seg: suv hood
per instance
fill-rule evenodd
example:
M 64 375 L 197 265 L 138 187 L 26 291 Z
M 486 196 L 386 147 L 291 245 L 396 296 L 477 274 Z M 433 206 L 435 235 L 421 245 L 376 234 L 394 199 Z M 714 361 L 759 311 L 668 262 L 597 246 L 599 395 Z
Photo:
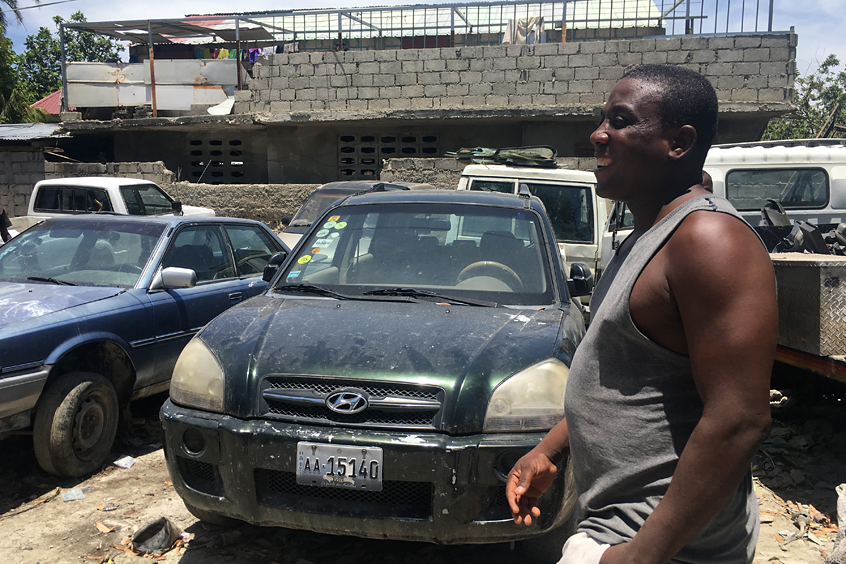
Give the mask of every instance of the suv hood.
M 0 287 L 0 329 L 38 316 L 42 316 L 77 306 L 111 297 L 125 291 L 121 288 L 109 287 L 65 286 L 43 283 L 13 283 L 1 282 Z
M 459 396 L 474 396 L 473 404 L 487 404 L 478 397 L 486 397 L 507 376 L 555 354 L 558 349 L 562 317 L 569 314 L 556 307 L 519 309 L 437 305 L 431 302 L 413 303 L 290 298 L 264 295 L 225 312 L 202 331 L 201 337 L 216 355 L 226 374 L 227 398 L 256 398 L 262 377 L 273 374 L 310 375 L 353 380 L 378 380 L 435 385 L 445 389 L 448 402 L 460 401 Z M 228 406 L 241 415 L 254 414 L 255 402 L 249 400 L 240 405 Z

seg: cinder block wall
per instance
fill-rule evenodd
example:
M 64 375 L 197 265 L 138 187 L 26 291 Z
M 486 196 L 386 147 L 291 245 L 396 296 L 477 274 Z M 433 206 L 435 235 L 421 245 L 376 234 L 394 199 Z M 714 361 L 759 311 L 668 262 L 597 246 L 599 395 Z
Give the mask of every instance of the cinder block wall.
M 247 218 L 260 220 L 278 229 L 281 217 L 294 214 L 308 195 L 319 184 L 287 184 L 283 185 L 259 184 L 218 185 L 175 182 L 175 174 L 161 162 L 87 163 L 66 163 L 46 162 L 43 152 L 39 150 L 0 151 L 0 205 L 4 206 L 11 217 L 26 215 L 32 190 L 36 182 L 51 178 L 97 176 L 114 176 L 149 180 L 157 183 L 172 197 L 190 205 L 213 208 L 218 216 Z
M 417 182 L 428 183 L 440 189 L 456 189 L 463 169 L 469 163 L 450 158 L 398 158 L 385 161 L 379 178 L 386 182 Z M 561 166 L 575 170 L 593 171 L 596 162 L 595 158 L 568 157 L 555 159 Z
M 550 43 L 534 45 L 333 52 L 306 52 L 272 55 L 267 63 L 255 65 L 248 91 L 236 92 L 235 113 L 279 113 L 333 110 L 362 112 L 375 111 L 477 108 L 498 109 L 601 105 L 612 87 L 628 68 L 641 64 L 666 63 L 690 67 L 708 77 L 716 89 L 721 103 L 746 103 L 790 102 L 793 91 L 797 37 L 794 33 L 705 37 L 656 37 L 621 40 Z
M 4 207 L 10 217 L 25 215 L 28 208 L 29 197 L 36 182 L 45 178 L 46 161 L 43 153 L 40 149 L 36 150 L 11 150 L 0 151 L 0 206 Z
M 305 199 L 320 184 L 244 184 L 224 185 L 198 184 L 186 182 L 180 182 L 163 187 L 172 197 L 186 204 L 212 208 L 218 216 L 247 218 L 261 221 L 274 229 L 279 229 L 281 217 L 295 214 Z

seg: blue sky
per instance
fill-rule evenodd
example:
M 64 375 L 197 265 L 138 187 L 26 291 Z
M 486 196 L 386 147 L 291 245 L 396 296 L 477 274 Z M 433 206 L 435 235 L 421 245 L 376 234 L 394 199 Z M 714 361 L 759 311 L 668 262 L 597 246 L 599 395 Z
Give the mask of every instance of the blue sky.
M 40 25 L 54 30 L 52 17 L 57 14 L 67 19 L 74 11 L 82 11 L 89 21 L 102 21 L 159 18 L 177 18 L 192 13 L 224 13 L 232 11 L 233 0 L 203 0 L 199 2 L 164 0 L 129 1 L 123 0 L 74 0 L 64 3 L 23 10 L 24 25 L 10 24 L 7 34 L 14 41 L 16 50 L 22 51 L 25 36 L 36 33 Z M 797 67 L 800 73 L 805 74 L 816 67 L 828 54 L 833 53 L 846 63 L 846 3 L 842 0 L 775 0 L 773 30 L 785 31 L 794 26 L 799 36 Z M 250 11 L 390 5 L 423 3 L 414 0 L 402 2 L 395 0 L 343 0 L 339 1 L 325 0 L 252 0 L 246 4 L 237 4 L 239 11 Z M 31 0 L 19 0 L 19 7 L 30 6 L 35 3 Z M 47 4 L 58 0 L 42 0 L 42 4 Z

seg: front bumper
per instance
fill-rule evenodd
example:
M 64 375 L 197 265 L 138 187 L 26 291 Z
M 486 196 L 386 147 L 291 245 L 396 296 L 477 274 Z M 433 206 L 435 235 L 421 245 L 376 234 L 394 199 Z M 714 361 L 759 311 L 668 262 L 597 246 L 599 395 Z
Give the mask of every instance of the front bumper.
M 504 468 L 538 443 L 544 433 L 494 434 L 455 437 L 434 433 L 410 433 L 309 426 L 270 420 L 247 420 L 180 407 L 167 400 L 161 411 L 168 468 L 178 494 L 190 505 L 262 526 L 274 526 L 370 538 L 434 542 L 441 544 L 490 543 L 526 539 L 562 525 L 572 513 L 576 499 L 569 463 L 540 501 L 541 516 L 529 527 L 514 525 L 505 497 Z M 383 448 L 383 492 L 369 492 L 297 485 L 295 476 L 296 448 L 299 441 Z M 199 432 L 203 448 L 194 453 Z M 188 443 L 195 448 L 187 449 L 185 433 L 190 430 Z

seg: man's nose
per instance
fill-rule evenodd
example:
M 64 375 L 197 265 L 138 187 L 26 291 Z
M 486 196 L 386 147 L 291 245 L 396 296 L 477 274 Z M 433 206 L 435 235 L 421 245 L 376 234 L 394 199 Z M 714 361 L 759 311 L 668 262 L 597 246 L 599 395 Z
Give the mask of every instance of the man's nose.
M 607 134 L 605 130 L 605 122 L 603 122 L 590 134 L 590 142 L 594 145 L 605 144 L 607 141 Z

